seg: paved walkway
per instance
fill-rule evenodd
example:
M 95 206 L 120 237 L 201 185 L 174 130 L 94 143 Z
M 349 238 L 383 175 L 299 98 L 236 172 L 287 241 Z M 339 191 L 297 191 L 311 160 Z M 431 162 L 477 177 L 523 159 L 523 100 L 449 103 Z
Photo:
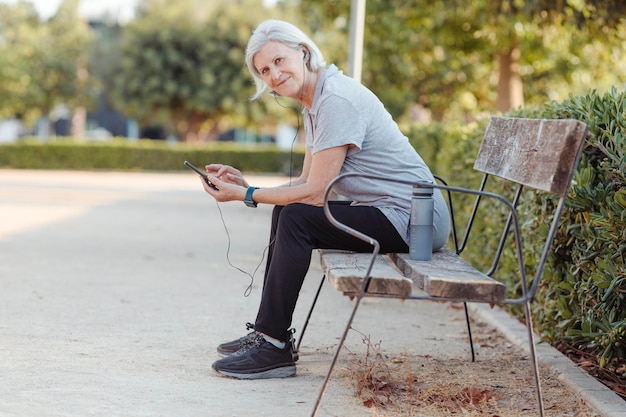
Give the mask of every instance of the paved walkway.
M 219 416 L 307 416 L 311 412 L 339 335 L 353 303 L 326 285 L 302 345 L 297 377 L 280 380 L 240 381 L 217 377 L 210 368 L 216 358 L 215 345 L 245 334 L 244 322 L 254 320 L 260 294 L 270 207 L 248 208 L 238 202 L 218 205 L 201 190 L 198 179 L 191 173 L 128 173 L 0 170 L 0 417 L 73 416 L 157 416 L 180 417 Z M 469 354 L 461 312 L 436 303 L 406 303 L 370 300 L 359 312 L 353 326 L 370 335 L 372 340 L 387 340 L 399 351 L 408 349 L 458 357 Z M 355 402 L 351 390 L 333 379 L 324 398 L 320 416 L 372 416 L 371 412 Z M 295 314 L 294 325 L 300 328 L 321 276 L 318 261 L 314 259 Z M 354 351 L 363 347 L 362 336 L 352 332 L 346 343 Z M 283 179 L 259 177 L 252 182 L 260 186 L 275 184 Z M 252 279 L 229 264 L 251 273 L 258 267 L 249 296 L 244 295 Z M 488 314 L 484 316 L 498 326 L 499 318 Z M 387 319 L 383 327 L 378 324 L 383 314 Z M 407 322 L 407 315 L 418 319 Z

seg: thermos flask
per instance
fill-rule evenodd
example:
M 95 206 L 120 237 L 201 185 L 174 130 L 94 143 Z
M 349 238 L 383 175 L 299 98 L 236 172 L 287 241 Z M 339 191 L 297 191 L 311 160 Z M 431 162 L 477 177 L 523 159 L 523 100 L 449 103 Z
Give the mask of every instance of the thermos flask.
M 432 256 L 433 222 L 433 187 L 421 187 L 413 186 L 410 222 L 409 258 L 413 260 L 420 260 L 424 261 L 431 260 Z M 432 185 L 432 182 L 420 182 L 420 184 L 427 185 Z

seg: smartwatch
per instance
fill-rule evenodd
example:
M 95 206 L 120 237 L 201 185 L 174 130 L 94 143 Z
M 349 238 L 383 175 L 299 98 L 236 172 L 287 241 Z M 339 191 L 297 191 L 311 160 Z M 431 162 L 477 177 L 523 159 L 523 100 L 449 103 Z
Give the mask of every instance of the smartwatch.
M 252 199 L 253 192 L 259 188 L 257 187 L 249 187 L 246 192 L 244 202 L 246 206 L 255 208 L 257 207 L 257 203 Z

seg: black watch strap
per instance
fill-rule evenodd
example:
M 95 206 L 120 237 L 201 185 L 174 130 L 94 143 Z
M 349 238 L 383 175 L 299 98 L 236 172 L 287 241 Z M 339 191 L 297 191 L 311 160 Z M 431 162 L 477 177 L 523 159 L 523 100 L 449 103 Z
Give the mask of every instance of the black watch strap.
M 244 203 L 249 207 L 257 207 L 257 203 L 253 200 L 252 196 L 254 191 L 258 189 L 258 187 L 249 187 L 246 192 L 246 197 L 245 195 Z

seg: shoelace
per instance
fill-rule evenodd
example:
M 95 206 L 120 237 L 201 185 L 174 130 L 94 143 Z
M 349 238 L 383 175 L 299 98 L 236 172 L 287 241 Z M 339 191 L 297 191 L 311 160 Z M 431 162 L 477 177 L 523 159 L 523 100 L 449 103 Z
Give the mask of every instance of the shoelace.
M 256 331 L 249 333 L 246 338 L 241 341 L 240 346 L 239 352 L 244 353 L 252 348 L 260 346 L 265 340 L 265 339 L 261 333 Z M 294 358 L 298 355 L 298 351 L 296 349 L 296 340 L 294 336 L 296 329 L 291 327 L 288 331 L 290 333 L 289 342 L 291 353 Z M 255 326 L 251 323 L 247 322 L 246 325 L 247 330 L 253 330 Z
M 241 349 L 247 346 L 251 343 L 253 343 L 253 341 L 257 336 L 260 332 L 253 331 L 240 340 L 239 349 Z M 246 325 L 246 330 L 254 330 L 254 324 L 247 322 Z
M 253 348 L 260 346 L 265 340 L 264 336 L 259 332 L 255 332 L 248 338 L 246 338 L 246 340 L 242 342 L 242 346 L 238 352 L 240 353 L 244 353 Z

